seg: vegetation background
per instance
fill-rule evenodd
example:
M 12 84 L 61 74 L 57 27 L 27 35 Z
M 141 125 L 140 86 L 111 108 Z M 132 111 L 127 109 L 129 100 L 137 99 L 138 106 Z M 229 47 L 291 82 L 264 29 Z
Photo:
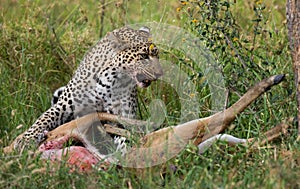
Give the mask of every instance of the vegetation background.
M 222 69 L 228 91 L 228 105 L 233 103 L 251 86 L 258 81 L 271 75 L 283 73 L 287 74 L 286 81 L 265 94 L 238 117 L 226 133 L 245 138 L 261 136 L 263 132 L 288 118 L 296 115 L 296 109 L 292 65 L 288 47 L 285 12 L 285 1 L 277 0 L 264 1 L 260 0 L 253 1 L 219 0 L 166 1 L 126 0 L 105 1 L 87 0 L 83 2 L 78 0 L 66 0 L 58 1 L 0 0 L 0 148 L 0 188 L 152 188 L 300 188 L 300 162 L 299 143 L 295 142 L 296 136 L 296 124 L 292 125 L 288 135 L 259 149 L 251 150 L 241 146 L 233 148 L 220 141 L 203 155 L 197 155 L 197 147 L 190 145 L 177 157 L 168 163 L 166 170 L 150 170 L 143 178 L 131 171 L 113 166 L 106 171 L 94 170 L 87 174 L 74 172 L 70 174 L 69 169 L 63 166 L 54 171 L 51 165 L 27 154 L 19 156 L 18 154 L 4 155 L 2 148 L 10 143 L 16 136 L 24 131 L 49 107 L 53 91 L 68 82 L 86 51 L 109 31 L 130 24 L 153 21 L 171 24 L 180 27 L 198 36 L 212 53 Z M 192 81 L 196 84 L 201 95 L 201 111 L 199 115 L 206 116 L 211 113 L 210 108 L 209 89 L 205 80 L 205 75 L 180 53 L 170 49 L 162 49 L 162 56 L 167 57 L 187 71 Z M 159 96 L 165 101 L 168 111 L 168 115 L 165 125 L 176 123 L 178 106 L 176 93 L 164 84 L 157 82 L 147 89 L 140 90 L 140 118 L 148 117 L 146 105 L 149 99 Z M 47 167 L 45 174 L 43 167 Z M 169 167 L 176 167 L 175 171 Z

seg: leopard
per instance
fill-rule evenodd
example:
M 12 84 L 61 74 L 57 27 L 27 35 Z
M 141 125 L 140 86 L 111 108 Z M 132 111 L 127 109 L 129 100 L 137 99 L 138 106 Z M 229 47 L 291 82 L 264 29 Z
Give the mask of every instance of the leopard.
M 46 137 L 46 133 L 70 121 L 93 112 L 105 112 L 132 119 L 136 117 L 136 113 L 138 105 L 137 96 L 137 87 L 145 88 L 155 81 L 163 75 L 162 67 L 159 61 L 159 49 L 153 42 L 152 36 L 150 32 L 150 28 L 144 26 L 138 29 L 134 29 L 127 26 L 109 32 L 92 47 L 84 56 L 73 76 L 67 84 L 57 90 L 57 99 L 53 102 L 51 107 L 47 110 L 29 127 L 15 144 L 14 149 L 21 151 L 29 146 L 42 144 Z

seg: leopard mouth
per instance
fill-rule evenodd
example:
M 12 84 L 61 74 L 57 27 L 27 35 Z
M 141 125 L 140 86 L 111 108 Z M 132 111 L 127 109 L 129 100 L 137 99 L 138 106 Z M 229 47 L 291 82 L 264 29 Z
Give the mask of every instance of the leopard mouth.
M 139 87 L 144 88 L 148 87 L 151 83 L 153 81 L 157 80 L 157 78 L 150 78 L 143 74 L 137 74 L 135 77 L 136 82 Z
M 148 87 L 151 83 L 152 81 L 148 79 L 146 79 L 139 82 L 139 80 L 137 83 L 139 87 L 144 88 Z

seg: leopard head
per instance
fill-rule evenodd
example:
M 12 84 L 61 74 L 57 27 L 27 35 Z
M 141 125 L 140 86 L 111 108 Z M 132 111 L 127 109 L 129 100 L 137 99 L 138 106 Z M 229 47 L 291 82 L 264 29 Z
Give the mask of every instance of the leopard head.
M 118 45 L 119 53 L 114 57 L 115 61 L 120 69 L 124 72 L 128 74 L 131 78 L 135 80 L 137 85 L 140 87 L 148 87 L 151 83 L 151 82 L 156 80 L 163 75 L 162 67 L 159 62 L 159 51 L 157 47 L 152 42 L 150 33 L 150 29 L 146 27 L 143 27 L 138 30 L 136 30 L 129 28 L 123 28 L 113 33 L 115 39 L 118 39 Z

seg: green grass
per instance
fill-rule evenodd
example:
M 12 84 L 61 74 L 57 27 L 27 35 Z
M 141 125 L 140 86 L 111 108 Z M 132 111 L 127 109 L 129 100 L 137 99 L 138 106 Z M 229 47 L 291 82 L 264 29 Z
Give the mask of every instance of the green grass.
M 106 1 L 107 5 L 103 11 L 101 3 L 91 0 L 82 2 L 65 0 L 61 1 L 8 1 L 0 0 L 0 142 L 0 188 L 129 188 L 129 184 L 134 188 L 300 188 L 299 170 L 300 154 L 300 145 L 296 141 L 296 124 L 292 125 L 289 134 L 259 149 L 251 150 L 241 146 L 230 147 L 220 142 L 202 155 L 198 156 L 196 147 L 191 145 L 175 158 L 168 162 L 166 170 L 155 168 L 149 169 L 143 177 L 133 171 L 112 166 L 106 171 L 94 170 L 87 174 L 69 173 L 69 169 L 63 166 L 54 170 L 52 165 L 26 154 L 21 155 L 15 154 L 3 155 L 2 147 L 8 145 L 16 136 L 24 131 L 49 107 L 52 94 L 55 89 L 66 84 L 87 50 L 101 37 L 107 32 L 124 25 L 152 21 L 172 24 L 191 32 L 206 42 L 213 38 L 215 43 L 213 54 L 222 67 L 225 80 L 229 91 L 229 104 L 234 103 L 245 90 L 262 78 L 275 74 L 286 73 L 287 79 L 254 102 L 232 125 L 226 132 L 238 137 L 259 137 L 265 131 L 289 117 L 296 115 L 296 109 L 292 67 L 285 27 L 285 2 L 275 0 L 266 2 L 266 9 L 262 11 L 261 34 L 254 36 L 255 18 L 253 7 L 255 3 L 239 1 L 231 6 L 232 13 L 238 26 L 238 40 L 235 44 L 241 54 L 245 57 L 246 68 L 242 67 L 238 57 L 231 55 L 231 49 L 216 37 L 217 31 L 211 30 L 205 39 L 191 20 L 198 19 L 200 23 L 215 24 L 198 18 L 206 12 L 196 14 L 191 3 L 185 5 L 176 1 L 155 1 L 151 2 L 144 0 L 122 1 Z M 185 71 L 196 86 L 200 105 L 198 114 L 202 116 L 210 115 L 210 92 L 203 76 L 203 72 L 178 51 L 162 47 L 162 57 L 175 63 Z M 168 114 L 164 125 L 170 125 L 178 122 L 180 106 L 176 92 L 169 86 L 161 82 L 157 82 L 147 89 L 140 90 L 140 117 L 145 119 L 148 115 L 147 106 L 153 97 L 164 100 Z M 175 165 L 177 169 L 174 173 L 169 169 L 169 165 Z M 47 173 L 40 172 L 42 167 L 46 167 Z M 254 61 L 246 59 L 252 55 Z M 230 25 L 228 31 L 233 32 Z

